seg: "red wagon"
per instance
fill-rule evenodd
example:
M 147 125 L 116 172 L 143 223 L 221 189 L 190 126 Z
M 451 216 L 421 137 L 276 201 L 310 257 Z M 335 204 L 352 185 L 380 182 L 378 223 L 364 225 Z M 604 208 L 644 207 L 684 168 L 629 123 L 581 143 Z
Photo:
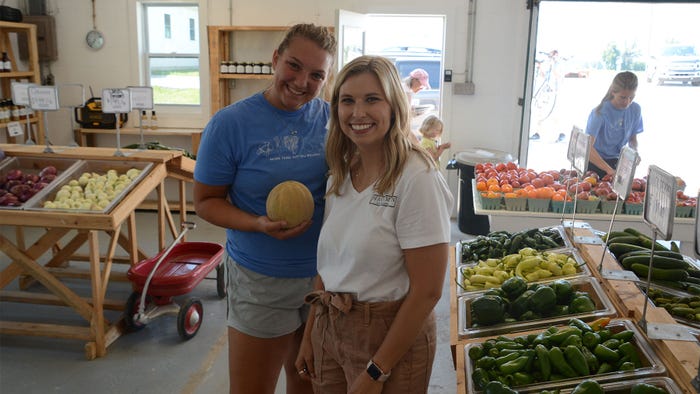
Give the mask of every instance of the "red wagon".
M 126 276 L 132 283 L 134 291 L 127 300 L 125 311 L 125 321 L 128 330 L 139 330 L 155 318 L 165 314 L 176 314 L 178 333 L 185 341 L 195 336 L 201 326 L 203 318 L 203 303 L 197 298 L 190 298 L 182 305 L 175 303 L 173 297 L 190 293 L 212 270 L 216 268 L 217 293 L 222 299 L 226 294 L 222 257 L 224 251 L 222 246 L 216 243 L 204 242 L 179 242 L 189 229 L 195 228 L 195 223 L 184 222 L 183 230 L 170 247 L 152 258 L 144 260 L 129 269 Z

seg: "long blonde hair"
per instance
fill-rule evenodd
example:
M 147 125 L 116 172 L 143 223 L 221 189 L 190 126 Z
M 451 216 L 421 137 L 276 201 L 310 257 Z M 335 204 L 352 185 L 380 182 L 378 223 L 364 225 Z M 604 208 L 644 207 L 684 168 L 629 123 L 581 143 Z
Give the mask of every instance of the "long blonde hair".
M 385 173 L 380 177 L 375 186 L 375 190 L 379 193 L 384 194 L 392 190 L 401 174 L 411 151 L 417 151 L 429 166 L 436 166 L 428 153 L 413 142 L 410 136 L 410 108 L 398 72 L 393 64 L 384 57 L 367 55 L 356 58 L 344 66 L 337 76 L 331 98 L 329 128 L 326 150 L 326 158 L 333 180 L 327 193 L 339 195 L 340 188 L 349 172 L 352 160 L 357 151 L 357 146 L 341 131 L 338 115 L 339 93 L 341 87 L 350 77 L 364 73 L 371 73 L 377 77 L 392 111 L 390 128 L 384 139 L 384 153 Z
M 599 104 L 595 109 L 596 113 L 599 114 L 604 102 L 612 99 L 614 93 L 624 90 L 629 90 L 636 91 L 638 84 L 638 79 L 636 75 L 632 72 L 628 71 L 624 71 L 617 74 L 611 83 L 607 92 Z

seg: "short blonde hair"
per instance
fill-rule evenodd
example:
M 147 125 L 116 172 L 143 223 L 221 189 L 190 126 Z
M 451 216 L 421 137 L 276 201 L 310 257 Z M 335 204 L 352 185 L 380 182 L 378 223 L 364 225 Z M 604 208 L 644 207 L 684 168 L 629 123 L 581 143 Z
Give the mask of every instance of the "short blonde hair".
M 429 115 L 431 116 L 426 117 L 422 123 L 419 129 L 420 133 L 425 137 L 427 137 L 427 133 L 435 126 L 439 126 L 441 130 L 444 128 L 444 124 L 442 120 L 438 117 L 434 115 Z

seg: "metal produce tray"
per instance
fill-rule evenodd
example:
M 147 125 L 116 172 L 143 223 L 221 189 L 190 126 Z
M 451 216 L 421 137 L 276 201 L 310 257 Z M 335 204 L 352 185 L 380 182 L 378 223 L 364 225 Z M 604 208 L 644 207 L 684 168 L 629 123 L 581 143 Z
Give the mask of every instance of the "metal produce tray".
M 152 163 L 138 162 L 134 161 L 104 160 L 82 160 L 63 177 L 44 194 L 39 199 L 32 202 L 32 204 L 27 204 L 25 209 L 30 210 L 55 212 L 56 211 L 78 213 L 90 213 L 105 214 L 110 212 L 130 191 L 135 186 L 148 174 L 153 165 Z M 102 210 L 71 209 L 61 208 L 43 208 L 44 202 L 54 200 L 57 193 L 63 186 L 68 184 L 72 180 L 78 180 L 81 175 L 86 172 L 92 172 L 104 175 L 108 170 L 115 169 L 120 175 L 132 168 L 141 170 L 140 174 L 129 183 L 124 189 L 117 193 L 112 201 Z
M 683 291 L 662 286 L 652 283 L 652 288 L 654 288 L 668 294 L 668 295 L 682 297 L 691 297 L 696 296 Z M 700 322 L 686 319 L 680 317 L 672 314 L 669 311 L 669 315 L 680 324 L 687 326 L 690 328 L 700 331 Z M 637 285 L 642 292 L 646 295 L 646 283 L 637 283 Z M 649 303 L 657 307 L 653 300 L 649 297 Z
M 460 297 L 458 301 L 458 317 L 459 339 L 465 339 L 492 336 L 506 333 L 527 331 L 542 327 L 548 327 L 553 325 L 564 324 L 571 318 L 577 318 L 587 322 L 603 317 L 615 317 L 617 313 L 613 304 L 595 277 L 577 277 L 579 278 L 568 279 L 572 285 L 574 291 L 584 291 L 588 293 L 596 306 L 596 310 L 586 313 L 570 314 L 539 319 L 498 324 L 489 326 L 473 327 L 471 316 L 471 302 L 484 292 L 473 293 L 468 296 Z M 550 283 L 554 280 L 542 283 L 544 284 Z
M 544 390 L 561 390 L 574 387 L 586 379 L 594 379 L 600 384 L 616 382 L 620 383 L 625 380 L 638 379 L 660 376 L 666 374 L 666 369 L 660 359 L 654 352 L 648 342 L 632 321 L 622 319 L 611 321 L 606 327 L 614 333 L 631 329 L 634 333 L 633 342 L 640 356 L 642 363 L 642 367 L 631 371 L 618 371 L 600 374 L 593 374 L 575 378 L 564 379 L 556 381 L 535 383 L 526 385 L 511 387 L 521 393 L 532 393 Z M 464 345 L 463 352 L 467 385 L 467 393 L 482 393 L 475 388 L 471 377 L 474 368 L 468 354 L 471 347 L 482 344 L 486 339 Z M 527 333 L 538 334 L 544 330 L 535 330 Z M 505 335 L 513 338 L 519 335 Z
M 67 174 L 79 165 L 80 161 L 75 159 L 63 158 L 39 157 L 7 157 L 0 162 L 0 177 L 5 177 L 10 170 L 20 169 L 23 173 L 38 174 L 45 167 L 50 166 L 54 166 L 57 171 L 56 178 L 43 189 L 19 206 L 0 206 L 0 209 L 20 210 L 31 205 L 45 194 Z
M 564 245 L 558 248 L 552 248 L 555 249 L 570 248 L 574 248 L 574 245 L 569 238 L 563 226 L 559 225 L 555 226 L 551 226 L 538 228 L 541 230 L 550 229 L 554 230 L 559 233 L 562 238 Z M 463 261 L 462 245 L 467 244 L 475 240 L 461 240 L 456 243 L 456 251 L 455 255 L 456 261 L 456 265 L 464 264 L 468 264 Z
M 614 382 L 602 383 L 601 386 L 606 394 L 629 394 L 633 385 L 640 383 L 644 383 L 664 389 L 669 394 L 681 394 L 685 392 L 671 379 L 667 377 L 647 377 L 649 378 L 644 378 L 625 380 Z M 559 394 L 569 394 L 574 390 L 575 386 L 559 390 Z M 540 392 L 540 390 L 520 390 L 519 394 L 536 394 Z
M 559 249 L 554 249 L 546 250 L 546 252 L 564 253 L 569 255 L 576 261 L 580 271 L 575 274 L 569 275 L 564 275 L 556 277 L 552 277 L 528 283 L 541 283 L 561 279 L 570 279 L 578 277 L 587 277 L 591 276 L 591 271 L 583 258 L 575 248 L 561 248 Z M 457 297 L 465 295 L 486 291 L 481 289 L 479 290 L 467 291 L 462 286 L 464 279 L 462 268 L 469 267 L 473 267 L 479 263 L 473 263 L 471 264 L 460 264 L 456 266 L 457 271 L 455 277 L 457 282 L 456 289 Z

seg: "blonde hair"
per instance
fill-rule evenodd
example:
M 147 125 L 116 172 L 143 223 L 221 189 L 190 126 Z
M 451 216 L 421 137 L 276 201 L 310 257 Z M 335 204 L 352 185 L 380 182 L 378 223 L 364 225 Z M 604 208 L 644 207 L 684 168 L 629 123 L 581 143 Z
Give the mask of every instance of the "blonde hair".
M 348 78 L 364 73 L 370 73 L 377 77 L 392 111 L 390 128 L 384 138 L 384 156 L 385 172 L 377 181 L 375 189 L 378 193 L 385 194 L 393 189 L 402 172 L 407 159 L 412 151 L 418 152 L 428 167 L 436 165 L 428 153 L 413 142 L 410 136 L 410 108 L 406 99 L 401 80 L 393 63 L 384 57 L 364 55 L 356 58 L 344 66 L 337 76 L 330 101 L 330 115 L 328 137 L 326 147 L 326 158 L 333 181 L 329 187 L 328 194 L 340 195 L 340 187 L 344 182 L 357 151 L 357 147 L 341 130 L 338 114 L 339 96 L 340 89 Z
M 609 101 L 613 96 L 613 94 L 619 92 L 623 90 L 629 90 L 636 91 L 638 84 L 638 79 L 636 75 L 632 72 L 628 71 L 624 71 L 617 74 L 614 78 L 607 92 L 595 110 L 598 115 L 605 101 Z
M 426 117 L 420 126 L 419 131 L 424 137 L 428 137 L 427 133 L 436 126 L 439 126 L 441 130 L 444 128 L 444 124 L 441 119 L 434 115 L 429 115 L 431 116 Z

